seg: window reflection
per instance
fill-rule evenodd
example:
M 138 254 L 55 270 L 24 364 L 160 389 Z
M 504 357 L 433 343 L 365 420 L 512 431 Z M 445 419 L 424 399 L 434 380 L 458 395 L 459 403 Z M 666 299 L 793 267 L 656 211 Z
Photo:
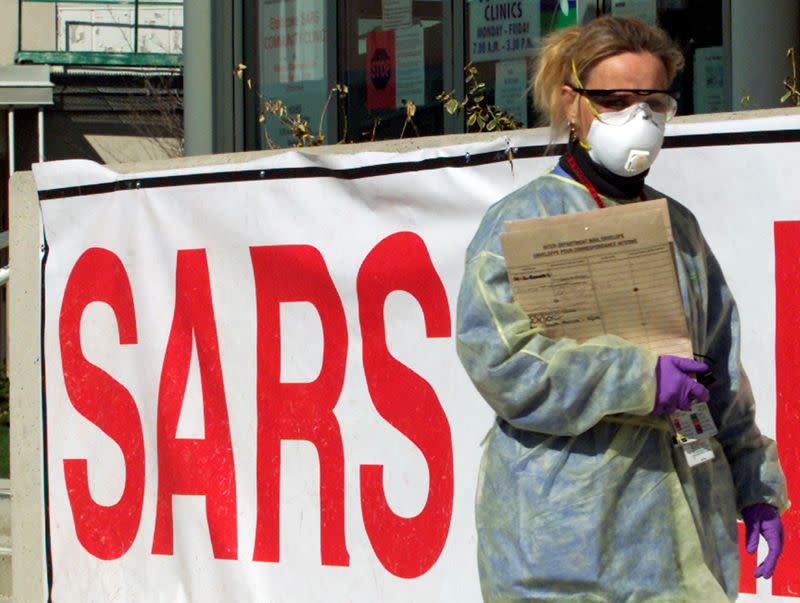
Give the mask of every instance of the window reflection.
M 478 70 L 478 80 L 487 84 L 487 100 L 508 113 L 524 128 L 533 125 L 531 105 L 527 94 L 528 62 L 535 50 L 541 37 L 543 20 L 547 22 L 551 14 L 556 15 L 561 11 L 554 11 L 552 3 L 535 0 L 523 2 L 499 2 L 491 0 L 474 0 L 467 3 L 465 50 L 465 56 Z
M 340 120 L 340 135 L 351 141 L 378 140 L 420 135 L 443 134 L 443 111 L 435 98 L 443 89 L 443 18 L 441 2 L 400 0 L 348 0 L 340 10 L 340 78 L 350 87 L 345 106 L 347 121 Z M 402 100 L 411 100 L 417 108 L 412 124 L 407 124 Z
M 725 33 L 722 0 L 468 0 L 451 3 L 432 0 L 248 0 L 256 6 L 258 54 L 251 73 L 257 83 L 258 100 L 281 99 L 290 114 L 303 114 L 314 134 L 322 126 L 327 142 L 341 141 L 356 142 L 442 134 L 476 129 L 478 123 L 466 128 L 463 114 L 454 119 L 447 117 L 437 95 L 452 92 L 459 102 L 464 98 L 463 68 L 471 62 L 477 70 L 477 80 L 485 83 L 484 100 L 508 112 L 523 128 L 541 125 L 527 93 L 529 64 L 541 37 L 554 30 L 590 20 L 604 13 L 638 17 L 658 24 L 673 37 L 686 55 L 686 68 L 674 83 L 681 115 L 732 110 L 732 74 L 743 70 L 732 59 L 730 32 Z M 288 130 L 271 117 L 259 126 L 260 146 L 266 146 L 267 135 L 274 146 L 287 146 L 297 142 Z M 338 84 L 347 86 L 348 94 L 341 101 L 331 100 L 326 120 L 320 120 L 331 88 Z M 411 124 L 402 100 L 412 101 L 416 110 Z
M 330 76 L 327 72 L 327 40 L 329 33 L 326 29 L 328 4 L 325 0 L 263 0 L 260 9 L 260 33 L 261 53 L 260 92 L 264 100 L 280 100 L 286 104 L 289 115 L 302 114 L 316 130 L 318 125 L 328 93 Z M 267 147 L 275 146 L 282 147 L 292 146 L 296 141 L 289 129 L 281 125 L 276 117 L 268 115 L 262 126 L 262 140 Z

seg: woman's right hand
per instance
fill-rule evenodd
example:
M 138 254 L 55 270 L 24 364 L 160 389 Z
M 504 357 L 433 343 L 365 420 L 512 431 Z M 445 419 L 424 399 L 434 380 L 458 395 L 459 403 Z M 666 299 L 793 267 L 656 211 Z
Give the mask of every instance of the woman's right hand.
M 709 402 L 709 390 L 697 381 L 694 374 L 706 372 L 709 368 L 706 364 L 690 359 L 673 356 L 665 355 L 659 357 L 656 367 L 656 378 L 657 384 L 655 404 L 652 414 L 657 415 L 671 414 L 677 410 L 689 410 L 694 401 Z

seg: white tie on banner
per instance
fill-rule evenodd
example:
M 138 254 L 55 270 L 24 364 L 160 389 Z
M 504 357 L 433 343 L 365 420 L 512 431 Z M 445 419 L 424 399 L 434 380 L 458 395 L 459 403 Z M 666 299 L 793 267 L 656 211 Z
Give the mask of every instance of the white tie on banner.
M 249 163 L 124 176 L 85 161 L 36 165 L 47 243 L 44 338 L 50 548 L 54 601 L 480 601 L 472 508 L 482 439 L 494 418 L 460 367 L 454 345 L 455 304 L 467 245 L 488 205 L 555 165 L 555 157 L 522 158 L 547 142 L 524 133 L 514 139 L 397 154 L 309 155 L 291 152 Z M 797 195 L 783 179 L 800 161 L 800 145 L 790 141 L 800 119 L 794 117 L 682 126 L 676 141 L 690 147 L 664 150 L 647 182 L 692 208 L 725 271 L 743 314 L 745 359 L 757 397 L 759 425 L 773 437 L 781 407 L 775 403 L 775 222 L 800 220 Z M 733 139 L 692 143 L 691 134 L 772 131 L 752 139 L 763 144 L 727 145 Z M 798 441 L 778 437 L 784 459 L 800 457 Z M 775 594 L 800 591 L 800 584 L 783 581 Z M 800 431 L 797 415 L 779 417 Z M 785 564 L 797 559 L 797 549 L 787 550 Z M 513 167 L 505 152 L 517 147 Z M 786 529 L 799 538 L 797 520 Z M 772 601 L 769 594 L 742 600 Z

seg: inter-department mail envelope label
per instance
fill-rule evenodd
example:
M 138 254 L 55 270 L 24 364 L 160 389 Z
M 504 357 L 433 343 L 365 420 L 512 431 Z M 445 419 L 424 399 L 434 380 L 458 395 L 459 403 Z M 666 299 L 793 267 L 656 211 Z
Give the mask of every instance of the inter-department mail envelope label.
M 674 263 L 667 200 L 661 199 L 604 209 L 507 223 L 501 238 L 510 281 L 515 299 L 531 319 L 531 326 L 550 338 L 566 337 L 582 341 L 604 334 L 616 335 L 659 354 L 669 354 L 692 358 L 692 350 Z

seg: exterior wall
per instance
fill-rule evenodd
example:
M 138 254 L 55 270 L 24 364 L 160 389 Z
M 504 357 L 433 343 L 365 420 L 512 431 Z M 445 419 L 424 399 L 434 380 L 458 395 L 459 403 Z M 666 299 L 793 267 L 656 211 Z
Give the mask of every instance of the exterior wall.
M 56 36 L 56 3 L 24 3 L 22 9 L 22 26 L 21 49 L 28 50 L 55 50 Z M 14 24 L 16 30 L 16 20 Z
M 47 160 L 55 160 L 77 158 L 89 159 L 101 163 L 129 163 L 133 162 L 166 160 L 180 155 L 180 141 L 175 138 L 170 138 L 166 128 L 148 128 L 153 134 L 145 134 L 134 122 L 142 117 L 132 114 L 85 115 L 52 110 L 46 112 L 45 137 L 45 152 Z
M 168 137 L 175 133 L 150 126 L 142 128 L 135 122 L 142 117 L 135 111 L 128 113 L 121 111 L 104 113 L 104 108 L 97 109 L 90 116 L 84 108 L 74 112 L 71 107 L 51 108 L 45 108 L 45 154 L 48 159 L 85 158 L 103 163 L 166 159 L 179 154 L 180 140 Z M 56 3 L 23 2 L 21 50 L 57 50 Z M 17 50 L 18 0 L 0 0 L 0 64 L 13 64 Z M 161 8 L 149 6 L 140 13 L 141 25 L 160 25 L 166 17 L 173 23 L 180 23 L 175 9 L 169 9 L 170 4 L 180 8 L 181 0 L 165 0 Z M 25 170 L 30 164 L 28 157 L 37 150 L 25 141 L 35 140 L 35 131 L 20 123 L 16 130 L 18 167 Z M 150 51 L 164 40 L 151 39 L 153 32 L 144 30 L 139 35 L 143 51 Z M 180 46 L 180 34 L 176 38 L 170 30 L 168 40 L 172 45 L 167 50 L 171 51 Z M 103 11 L 103 4 L 87 4 L 88 18 L 92 16 L 91 10 Z M 0 111 L 0 143 L 5 132 L 5 113 Z M 59 76 L 53 75 L 55 83 L 70 85 L 73 80 L 70 76 L 60 76 L 62 81 L 56 81 Z M 97 50 L 109 41 L 102 37 L 93 42 L 92 50 Z M 108 104 L 124 104 L 128 100 L 122 95 L 118 95 Z M 115 86 L 114 76 L 109 76 L 102 85 Z M 105 27 L 104 33 L 113 38 L 113 28 Z M 0 149 L 0 158 L 5 154 L 5 142 Z M 130 31 L 126 30 L 116 36 L 130 35 Z M 19 110 L 18 121 L 26 121 Z M 110 46 L 105 50 L 121 50 Z
M 17 49 L 17 25 L 18 21 L 17 14 L 17 2 L 8 1 L 0 2 L 0 65 L 14 64 L 14 54 Z
M 18 275 L 8 284 L 9 323 L 14 350 L 9 357 L 9 374 L 19 374 L 20 383 L 11 385 L 11 412 L 13 416 L 11 435 L 12 497 L 11 503 L 12 549 L 12 591 L 16 601 L 46 601 L 45 589 L 44 510 L 42 503 L 42 451 L 41 380 L 22 382 L 32 378 L 39 369 L 40 355 L 39 342 L 34 330 L 40 323 L 38 316 L 26 313 L 25 309 L 41 295 L 39 247 L 39 220 L 33 213 L 38 211 L 34 184 L 31 172 L 21 172 L 12 177 L 12 187 L 10 244 L 16 250 L 11 262 Z M 37 393 L 28 387 L 39 387 Z M 23 323 L 32 320 L 29 326 Z

